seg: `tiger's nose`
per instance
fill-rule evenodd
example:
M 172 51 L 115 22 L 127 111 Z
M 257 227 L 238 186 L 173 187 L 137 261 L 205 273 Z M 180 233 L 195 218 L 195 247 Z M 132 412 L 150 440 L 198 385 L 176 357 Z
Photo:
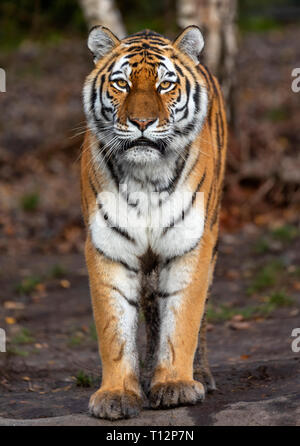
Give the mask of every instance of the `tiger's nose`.
M 140 129 L 142 131 L 143 131 L 149 126 L 153 123 L 155 122 L 156 118 L 145 118 L 147 119 L 139 118 L 129 118 L 129 121 L 134 125 Z

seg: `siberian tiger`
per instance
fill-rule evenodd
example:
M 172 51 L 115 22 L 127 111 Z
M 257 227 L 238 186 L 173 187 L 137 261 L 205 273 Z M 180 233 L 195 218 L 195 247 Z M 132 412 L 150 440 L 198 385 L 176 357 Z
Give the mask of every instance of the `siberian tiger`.
M 88 46 L 94 56 L 95 68 L 86 79 L 83 94 L 87 128 L 81 160 L 82 205 L 87 234 L 85 254 L 89 275 L 94 317 L 99 341 L 99 349 L 102 362 L 102 383 L 100 389 L 90 398 L 89 410 L 92 415 L 113 420 L 137 416 L 147 397 L 151 408 L 166 408 L 197 403 L 204 399 L 205 389 L 198 376 L 212 389 L 215 385 L 206 358 L 205 331 L 205 304 L 212 277 L 217 254 L 218 221 L 224 171 L 227 133 L 224 105 L 218 82 L 198 60 L 204 43 L 199 27 L 189 26 L 172 42 L 159 34 L 146 30 L 120 40 L 107 28 L 99 26 L 92 29 L 89 35 Z M 147 336 L 147 366 L 153 366 L 148 388 L 142 390 L 139 378 L 139 363 L 136 340 L 137 326 L 140 307 L 144 313 Z M 200 341 L 197 349 L 199 331 Z

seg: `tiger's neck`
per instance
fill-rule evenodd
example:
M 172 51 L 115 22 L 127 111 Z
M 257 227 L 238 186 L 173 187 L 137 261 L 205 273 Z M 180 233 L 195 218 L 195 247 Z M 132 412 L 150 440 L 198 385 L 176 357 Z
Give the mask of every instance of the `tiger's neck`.
M 105 186 L 106 190 L 125 190 L 128 195 L 138 192 L 143 192 L 150 193 L 154 192 L 159 193 L 171 194 L 182 181 L 184 176 L 184 172 L 188 170 L 195 161 L 195 155 L 190 150 L 190 145 L 187 145 L 181 154 L 175 153 L 171 153 L 158 163 L 151 163 L 137 166 L 119 160 L 115 157 L 104 154 L 101 146 L 94 135 L 90 134 L 91 142 L 90 146 L 91 156 L 91 162 L 94 166 L 96 172 L 104 171 L 108 180 Z

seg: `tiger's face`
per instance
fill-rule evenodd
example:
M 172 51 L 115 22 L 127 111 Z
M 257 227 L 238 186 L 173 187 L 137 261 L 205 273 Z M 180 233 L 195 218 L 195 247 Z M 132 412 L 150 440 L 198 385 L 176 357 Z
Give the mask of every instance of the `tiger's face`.
M 102 27 L 95 27 L 90 34 L 88 44 L 94 55 L 96 67 L 87 79 L 84 89 L 84 102 L 88 125 L 96 135 L 104 151 L 117 158 L 134 164 L 159 163 L 166 159 L 179 156 L 184 149 L 195 137 L 200 130 L 207 112 L 207 94 L 204 81 L 202 82 L 197 71 L 198 58 L 203 46 L 203 39 L 198 27 L 188 27 L 172 44 L 168 39 L 150 31 L 142 32 L 120 41 L 108 30 Z

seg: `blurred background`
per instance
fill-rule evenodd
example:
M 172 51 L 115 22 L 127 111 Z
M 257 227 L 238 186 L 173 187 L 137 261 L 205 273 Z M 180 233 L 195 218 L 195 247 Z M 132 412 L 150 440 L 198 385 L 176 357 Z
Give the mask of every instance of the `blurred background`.
M 81 100 L 81 91 L 85 77 L 93 67 L 92 58 L 86 46 L 88 29 L 97 22 L 106 25 L 120 37 L 148 27 L 173 39 L 181 29 L 190 24 L 199 25 L 203 31 L 206 44 L 202 60 L 220 80 L 227 105 L 230 128 L 228 156 L 221 221 L 221 244 L 212 301 L 207 308 L 212 338 L 217 345 L 221 331 L 224 340 L 233 333 L 226 328 L 230 325 L 241 331 L 238 344 L 227 354 L 228 358 L 248 358 L 254 355 L 249 344 L 249 330 L 256 321 L 275 320 L 270 326 L 278 338 L 281 328 L 288 337 L 291 318 L 299 321 L 300 261 L 300 161 L 299 104 L 300 94 L 292 91 L 292 70 L 300 66 L 300 8 L 298 0 L 153 0 L 146 2 L 139 0 L 0 0 L 0 67 L 6 70 L 6 92 L 0 93 L 0 303 L 0 326 L 8 331 L 8 354 L 1 356 L 0 391 L 16 391 L 13 401 L 30 400 L 27 406 L 0 403 L 0 415 L 34 416 L 34 400 L 27 391 L 51 394 L 50 389 L 92 386 L 98 361 L 95 331 L 92 321 L 87 278 L 83 257 L 84 231 L 80 205 L 79 182 L 79 159 L 85 124 Z M 74 394 L 70 407 L 64 402 L 60 409 L 45 403 L 44 415 L 81 407 L 81 393 Z M 286 322 L 277 324 L 283 314 Z M 258 349 L 257 357 L 267 353 Z M 213 361 L 222 358 L 213 355 Z

